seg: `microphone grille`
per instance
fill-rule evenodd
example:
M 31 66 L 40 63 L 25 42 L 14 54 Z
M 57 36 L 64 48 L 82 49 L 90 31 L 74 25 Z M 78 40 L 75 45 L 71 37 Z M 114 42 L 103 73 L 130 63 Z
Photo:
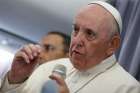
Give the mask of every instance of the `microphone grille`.
M 66 77 L 66 72 L 67 70 L 65 66 L 60 64 L 59 64 L 55 65 L 55 67 L 53 69 L 52 73 L 56 73 L 60 75 L 65 79 Z

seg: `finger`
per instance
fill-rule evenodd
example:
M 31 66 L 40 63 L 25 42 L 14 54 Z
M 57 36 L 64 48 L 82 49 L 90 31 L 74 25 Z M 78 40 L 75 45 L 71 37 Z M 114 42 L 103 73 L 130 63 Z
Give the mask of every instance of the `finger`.
M 29 46 L 32 52 L 32 54 L 34 57 L 38 56 L 39 52 L 38 51 L 38 47 L 35 46 L 37 45 L 29 44 Z
M 54 73 L 49 77 L 52 79 L 56 81 L 59 86 L 59 93 L 69 93 L 69 90 L 64 80 L 61 75 Z
M 29 56 L 30 60 L 34 59 L 34 57 L 32 51 L 32 50 L 29 45 L 25 45 L 21 50 L 23 52 L 24 52 Z
M 53 73 L 50 77 L 51 79 L 56 80 L 57 83 L 61 86 L 66 86 L 66 84 L 64 80 L 59 74 Z
M 38 51 L 39 54 L 42 50 L 42 47 L 39 45 L 37 44 L 35 45 Z
M 16 53 L 14 59 L 14 60 L 18 60 L 16 61 L 21 60 L 22 60 L 27 63 L 31 63 L 30 62 L 28 55 L 24 52 L 20 51 Z

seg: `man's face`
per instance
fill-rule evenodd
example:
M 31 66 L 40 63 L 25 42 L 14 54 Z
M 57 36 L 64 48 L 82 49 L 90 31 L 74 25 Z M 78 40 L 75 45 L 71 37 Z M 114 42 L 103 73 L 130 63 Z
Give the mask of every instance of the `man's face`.
M 55 59 L 62 58 L 62 57 L 66 57 L 66 53 L 65 55 L 64 50 L 63 38 L 60 36 L 56 34 L 50 34 L 44 37 L 43 38 L 41 41 L 42 51 L 39 58 L 39 63 L 41 64 L 48 61 Z
M 75 22 L 73 28 L 74 31 L 72 33 L 70 49 L 70 59 L 74 67 L 80 70 L 85 70 L 90 68 L 96 65 L 106 58 L 108 55 L 107 56 L 107 52 L 109 45 L 109 37 L 107 33 L 109 32 L 108 25 L 104 22 L 106 21 L 106 17 L 103 16 L 107 16 L 106 11 L 103 11 L 102 8 L 96 5 L 97 6 L 85 8 L 84 10 L 80 11 L 76 17 Z M 93 12 L 94 10 L 94 14 Z

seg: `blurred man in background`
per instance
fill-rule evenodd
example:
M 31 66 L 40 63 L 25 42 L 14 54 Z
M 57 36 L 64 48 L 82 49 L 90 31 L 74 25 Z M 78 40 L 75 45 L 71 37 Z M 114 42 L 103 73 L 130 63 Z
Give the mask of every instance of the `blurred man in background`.
M 52 31 L 50 32 L 42 38 L 41 42 L 40 43 L 42 50 L 39 56 L 38 60 L 39 64 L 41 64 L 48 61 L 60 58 L 63 58 L 68 57 L 70 42 L 70 36 L 67 35 L 61 32 L 57 31 Z

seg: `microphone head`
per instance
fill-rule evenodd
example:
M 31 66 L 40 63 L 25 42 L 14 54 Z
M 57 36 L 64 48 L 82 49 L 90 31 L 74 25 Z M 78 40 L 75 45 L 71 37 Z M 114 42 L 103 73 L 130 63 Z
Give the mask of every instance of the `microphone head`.
M 60 64 L 57 64 L 53 69 L 52 73 L 55 73 L 61 75 L 64 80 L 66 77 L 66 72 L 67 70 L 65 66 Z
M 54 80 L 48 80 L 44 85 L 42 88 L 41 93 L 58 93 L 59 89 L 58 91 L 58 85 L 56 81 Z M 52 73 L 54 73 L 59 74 L 64 80 L 66 77 L 66 67 L 63 65 L 58 64 L 56 65 L 55 65 L 52 71 Z

